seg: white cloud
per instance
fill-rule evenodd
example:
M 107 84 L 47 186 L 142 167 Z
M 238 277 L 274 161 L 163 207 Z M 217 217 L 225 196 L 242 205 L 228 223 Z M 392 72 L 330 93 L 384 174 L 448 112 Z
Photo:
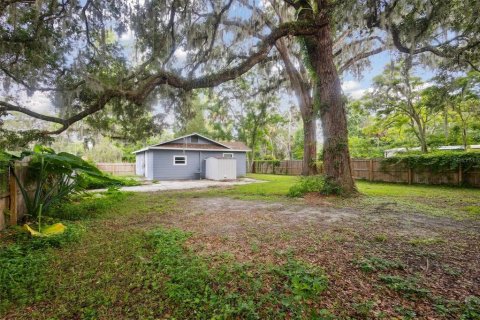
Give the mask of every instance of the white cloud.
M 354 99 L 358 99 L 362 97 L 366 92 L 370 92 L 373 88 L 362 88 L 361 84 L 357 81 L 351 80 L 347 81 L 345 81 L 342 85 L 342 89 L 346 95 L 350 96 Z
M 345 93 L 355 90 L 359 89 L 361 86 L 359 82 L 358 81 L 350 80 L 342 83 L 342 89 L 343 89 Z
M 272 5 L 270 1 L 271 0 L 260 0 L 258 3 L 259 8 L 268 8 L 272 6 Z
M 32 111 L 43 114 L 53 114 L 54 110 L 54 107 L 50 97 L 46 92 L 35 91 L 32 96 L 28 96 L 25 90 L 17 90 L 14 96 L 10 96 L 10 99 L 5 99 L 15 105 L 18 105 L 26 108 Z
M 121 34 L 120 39 L 121 42 L 132 42 L 134 38 L 134 34 L 132 30 L 131 31 L 130 29 L 125 32 Z
M 40 92 L 35 92 L 30 98 L 29 105 L 31 106 L 31 110 L 33 110 L 42 113 L 49 113 L 53 110 L 53 105 L 50 98 L 44 93 Z
M 177 48 L 174 54 L 175 57 L 180 61 L 184 62 L 186 60 L 188 52 L 182 47 L 178 47 L 180 48 Z

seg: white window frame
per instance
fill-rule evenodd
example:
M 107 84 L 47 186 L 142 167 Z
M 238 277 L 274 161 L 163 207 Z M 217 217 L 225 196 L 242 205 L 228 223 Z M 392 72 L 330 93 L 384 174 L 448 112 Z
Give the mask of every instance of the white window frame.
M 225 158 L 226 158 L 225 155 L 231 155 L 231 157 L 229 157 L 233 159 L 234 157 L 234 153 L 223 153 L 222 157 Z
M 174 155 L 173 158 L 173 165 L 176 166 L 186 166 L 187 164 L 187 156 L 185 155 Z M 185 159 L 185 163 L 176 163 L 176 158 L 178 158 L 181 157 Z

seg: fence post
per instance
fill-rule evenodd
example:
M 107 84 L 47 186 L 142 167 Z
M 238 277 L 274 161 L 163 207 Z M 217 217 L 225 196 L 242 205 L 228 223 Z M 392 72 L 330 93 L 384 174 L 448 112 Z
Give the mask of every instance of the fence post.
M 369 162 L 369 181 L 373 181 L 373 159 L 370 159 Z
M 9 208 L 10 216 L 10 225 L 17 225 L 18 219 L 18 190 L 16 181 L 14 176 L 13 173 L 10 173 L 9 178 L 9 182 L 10 204 Z M 15 170 L 15 168 L 14 167 L 9 170 Z
M 461 163 L 459 163 L 458 172 L 458 185 L 461 186 L 463 182 L 463 172 L 462 168 Z
M 412 168 L 408 168 L 408 184 L 412 184 L 413 180 L 413 172 Z

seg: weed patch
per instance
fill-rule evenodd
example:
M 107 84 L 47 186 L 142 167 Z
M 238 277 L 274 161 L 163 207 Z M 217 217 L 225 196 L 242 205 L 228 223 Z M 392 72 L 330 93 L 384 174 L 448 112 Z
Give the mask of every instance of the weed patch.
M 230 261 L 211 267 L 207 261 L 184 247 L 184 242 L 188 239 L 189 234 L 179 230 L 159 229 L 149 234 L 156 252 L 153 258 L 153 265 L 166 276 L 163 288 L 166 296 L 175 307 L 172 311 L 174 316 L 180 318 L 190 317 L 199 318 L 244 318 L 257 319 L 275 316 L 284 317 L 288 315 L 304 316 L 313 312 L 306 301 L 317 296 L 327 288 L 328 281 L 322 270 L 290 258 L 283 265 L 274 267 L 260 266 L 253 267 L 247 264 L 240 264 Z M 271 290 L 264 290 L 269 286 Z
M 0 314 L 4 312 L 10 305 L 23 305 L 44 299 L 50 288 L 51 284 L 54 279 L 49 278 L 48 266 L 53 256 L 54 250 L 77 240 L 83 232 L 83 227 L 77 225 L 69 224 L 64 234 L 47 237 L 31 237 L 25 232 L 20 232 L 15 235 L 14 243 L 0 248 Z
M 410 240 L 409 239 L 408 243 L 415 246 L 424 246 L 433 245 L 446 242 L 442 239 L 438 238 L 415 238 Z
M 425 297 L 429 292 L 429 290 L 424 289 L 418 286 L 416 279 L 410 277 L 406 278 L 400 276 L 388 275 L 380 275 L 379 277 L 382 282 L 386 283 L 387 287 L 395 291 L 400 292 L 404 294 L 409 297 L 415 297 L 413 296 L 421 297 Z
M 359 268 L 359 269 L 365 272 L 372 272 L 389 270 L 396 269 L 402 269 L 405 267 L 402 263 L 377 257 L 371 257 L 365 258 L 354 262 Z
M 289 290 L 293 295 L 295 300 L 310 299 L 318 295 L 327 289 L 328 285 L 328 279 L 320 268 L 310 266 L 302 262 L 289 258 L 287 262 L 279 268 L 276 268 L 276 272 L 286 279 L 285 285 L 288 292 Z
M 463 211 L 466 211 L 469 215 L 473 217 L 478 216 L 480 216 L 480 206 L 467 206 L 463 208 Z

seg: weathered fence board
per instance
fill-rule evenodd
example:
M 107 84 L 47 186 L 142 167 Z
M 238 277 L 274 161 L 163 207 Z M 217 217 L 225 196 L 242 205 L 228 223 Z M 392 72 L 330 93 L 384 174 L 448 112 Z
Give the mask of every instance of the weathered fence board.
M 8 170 L 0 175 L 0 230 L 4 229 L 7 225 L 14 225 L 21 221 L 26 211 L 26 207 L 23 198 L 13 175 Z M 129 163 L 98 163 L 97 165 L 100 170 L 116 175 L 135 175 L 135 164 Z M 26 180 L 26 171 L 27 161 L 16 163 L 15 171 L 22 183 Z
M 462 170 L 462 167 L 458 170 L 433 171 L 429 170 L 413 170 L 408 168 L 402 164 L 395 164 L 382 166 L 381 159 L 352 159 L 351 168 L 352 166 L 352 175 L 355 179 L 359 179 L 371 181 L 400 183 L 419 184 L 444 185 L 466 185 L 474 187 L 480 187 L 480 169 Z M 269 162 L 259 161 L 254 164 L 255 173 L 271 174 L 300 175 L 303 167 L 303 162 L 300 160 L 284 160 L 275 166 L 273 162 Z M 249 172 L 252 172 L 252 166 L 249 166 Z M 322 172 L 321 165 L 318 172 Z
M 26 213 L 26 207 L 22 196 L 20 190 L 19 190 L 14 177 L 8 169 L 1 175 L 0 180 L 2 182 L 0 190 L 0 230 L 4 229 L 8 225 L 15 225 L 20 221 Z M 22 183 L 26 180 L 27 162 L 18 162 L 15 166 L 15 171 L 17 175 Z
M 248 167 L 249 172 L 253 171 L 257 173 L 270 174 L 293 175 L 301 175 L 303 168 L 303 160 L 282 160 L 276 163 L 272 161 L 254 161 L 254 168 L 250 164 Z M 321 166 L 317 167 L 320 173 L 322 169 Z
M 113 175 L 135 175 L 135 164 L 133 163 L 96 163 L 97 167 L 101 170 L 105 172 L 109 173 Z

